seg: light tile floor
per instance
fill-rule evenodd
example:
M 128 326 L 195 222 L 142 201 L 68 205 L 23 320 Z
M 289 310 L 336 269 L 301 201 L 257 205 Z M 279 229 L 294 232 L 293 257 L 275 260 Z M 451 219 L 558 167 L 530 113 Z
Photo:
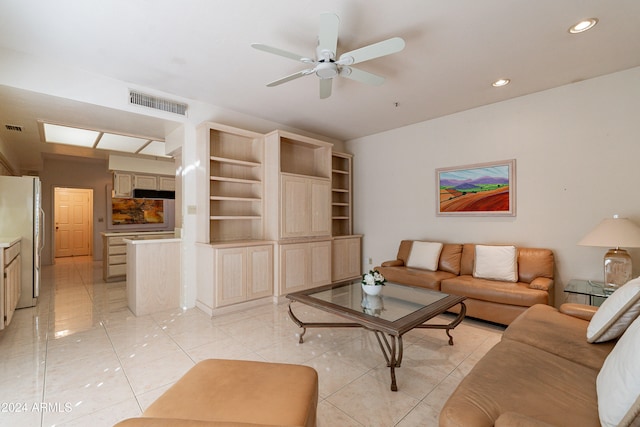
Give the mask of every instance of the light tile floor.
M 110 426 L 122 419 L 138 415 L 196 362 L 208 358 L 223 358 L 295 363 L 314 367 L 319 373 L 320 402 L 318 408 L 318 427 L 349 426 L 436 426 L 440 408 L 464 375 L 500 339 L 503 327 L 467 319 L 453 331 L 455 346 L 449 346 L 445 332 L 440 330 L 416 330 L 406 334 L 403 366 L 397 370 L 399 392 L 391 392 L 389 372 L 373 334 L 359 329 L 312 329 L 307 332 L 304 345 L 298 343 L 299 328 L 287 317 L 287 305 L 266 305 L 212 318 L 197 309 L 174 310 L 136 318 L 127 308 L 124 282 L 106 284 L 101 278 L 101 263 L 87 258 L 59 259 L 55 266 L 44 266 L 41 295 L 37 307 L 17 310 L 11 325 L 0 334 L 0 426 Z M 329 320 L 327 314 L 298 304 L 296 312 L 304 320 Z

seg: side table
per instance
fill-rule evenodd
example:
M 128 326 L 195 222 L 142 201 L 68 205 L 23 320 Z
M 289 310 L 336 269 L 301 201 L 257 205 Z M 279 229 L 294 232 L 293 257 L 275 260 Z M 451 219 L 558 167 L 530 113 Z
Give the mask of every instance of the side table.
M 589 296 L 589 301 L 590 305 L 600 305 L 604 299 L 608 298 L 613 293 L 613 289 L 604 288 L 604 283 L 591 280 L 573 279 L 565 286 L 564 292 Z M 598 304 L 595 304 L 597 298 L 600 299 Z

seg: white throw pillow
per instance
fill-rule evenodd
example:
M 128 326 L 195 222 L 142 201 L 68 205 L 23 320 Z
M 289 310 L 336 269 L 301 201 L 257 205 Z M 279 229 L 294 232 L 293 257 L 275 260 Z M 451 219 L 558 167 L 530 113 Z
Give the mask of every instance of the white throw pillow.
M 629 326 L 606 359 L 597 377 L 596 385 L 597 389 L 598 407 L 600 421 L 603 427 L 611 427 L 615 426 L 626 427 L 637 421 L 640 410 L 640 364 L 637 357 L 640 353 L 640 317 Z
M 502 281 L 517 282 L 518 278 L 517 263 L 517 248 L 514 246 L 497 246 L 475 245 L 475 258 L 473 276 L 477 278 L 481 278 Z
M 640 313 L 640 277 L 631 280 L 619 288 L 608 297 L 597 310 L 590 322 L 587 329 L 587 340 L 589 343 L 602 342 L 617 338 L 621 336 L 629 325 L 637 318 Z
M 438 269 L 439 258 L 444 244 L 436 242 L 413 241 L 411 251 L 407 263 L 407 267 L 412 267 L 435 271 Z

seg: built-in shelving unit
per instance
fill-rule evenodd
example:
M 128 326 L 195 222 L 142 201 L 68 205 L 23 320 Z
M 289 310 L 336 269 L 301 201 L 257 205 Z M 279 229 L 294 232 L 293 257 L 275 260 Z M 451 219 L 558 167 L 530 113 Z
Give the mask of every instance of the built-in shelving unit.
M 352 180 L 351 176 L 352 158 L 351 154 L 332 152 L 332 200 L 331 204 L 332 208 L 332 236 L 340 236 L 351 235 L 353 230 L 352 219 Z
M 360 236 L 352 236 L 351 154 L 332 153 L 332 143 L 277 129 L 265 135 L 214 123 L 204 123 L 198 130 L 198 158 L 207 160 L 206 167 L 197 168 L 198 204 L 190 210 L 197 215 L 198 242 L 196 255 L 198 259 L 198 286 L 197 305 L 210 314 L 240 303 L 257 303 L 262 299 L 282 297 L 288 293 L 355 277 L 360 274 Z
M 263 177 L 264 141 L 262 135 L 244 130 L 210 124 L 207 128 L 208 134 L 209 164 L 209 239 L 210 243 L 247 240 L 259 240 L 264 237 L 263 210 Z

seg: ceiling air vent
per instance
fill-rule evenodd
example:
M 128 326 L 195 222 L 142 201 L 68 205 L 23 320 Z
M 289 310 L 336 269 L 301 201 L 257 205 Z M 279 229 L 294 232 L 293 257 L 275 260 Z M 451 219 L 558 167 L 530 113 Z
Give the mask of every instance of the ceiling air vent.
M 5 124 L 5 128 L 10 131 L 22 132 L 22 126 L 17 125 Z
M 163 111 L 186 116 L 188 104 L 179 103 L 174 101 L 153 96 L 134 91 L 130 91 L 129 99 L 131 104 L 138 105 Z

